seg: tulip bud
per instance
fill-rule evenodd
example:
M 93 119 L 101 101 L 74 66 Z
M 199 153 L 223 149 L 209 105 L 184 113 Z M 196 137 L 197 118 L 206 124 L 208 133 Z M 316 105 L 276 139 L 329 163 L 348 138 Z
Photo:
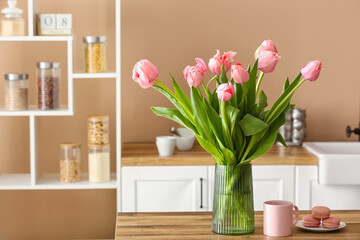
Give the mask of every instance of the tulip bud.
M 148 88 L 155 84 L 154 80 L 158 77 L 158 71 L 156 67 L 149 61 L 145 59 L 138 61 L 135 65 L 133 69 L 133 73 L 132 77 L 134 81 L 138 83 L 143 89 Z
M 206 65 L 203 59 L 200 58 L 196 58 L 197 65 L 195 66 L 187 66 L 183 71 L 185 79 L 186 79 L 189 86 L 192 87 L 199 87 L 202 83 L 204 78 L 204 74 L 207 70 Z
M 249 75 L 247 70 L 243 67 L 239 61 L 236 64 L 231 66 L 231 78 L 234 79 L 234 82 L 240 84 L 242 84 L 248 81 L 249 79 Z
M 263 72 L 266 73 L 270 73 L 274 71 L 276 65 L 281 58 L 277 53 L 269 51 L 262 51 L 258 58 L 258 69 Z
M 258 58 L 259 55 L 264 51 L 268 51 L 276 53 L 278 53 L 276 47 L 272 41 L 273 40 L 264 40 L 260 46 L 258 48 L 255 53 L 255 59 Z
M 221 56 L 220 57 L 220 52 L 218 49 L 217 52 L 214 56 L 214 57 L 209 60 L 209 64 L 208 65 L 210 70 L 214 75 L 218 75 L 218 77 L 221 73 L 222 64 L 223 66 L 224 64 L 225 71 L 228 72 L 231 66 L 231 64 L 235 55 L 238 53 L 230 51 L 229 51 Z
M 216 91 L 217 95 L 218 98 L 222 101 L 227 101 L 231 99 L 234 95 L 234 87 L 229 81 L 228 83 L 224 83 L 219 85 Z
M 306 64 L 306 65 L 302 67 L 301 71 L 302 77 L 310 81 L 316 81 L 319 76 L 321 69 L 323 69 L 322 64 L 320 61 L 310 61 L 310 62 Z
M 199 87 L 202 83 L 204 78 L 204 74 L 200 69 L 195 66 L 187 66 L 184 70 L 184 76 L 187 82 L 190 87 Z

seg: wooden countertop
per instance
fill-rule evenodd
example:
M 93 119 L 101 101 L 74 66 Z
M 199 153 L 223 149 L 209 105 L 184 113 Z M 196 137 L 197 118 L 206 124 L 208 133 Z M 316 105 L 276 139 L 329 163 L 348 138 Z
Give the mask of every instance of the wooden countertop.
M 255 232 L 248 235 L 236 236 L 220 235 L 216 234 L 211 231 L 211 212 L 165 213 L 118 213 L 116 222 L 115 239 L 139 240 L 143 239 L 150 240 L 154 239 L 159 240 L 184 240 L 188 239 L 225 240 L 250 239 L 296 239 L 300 240 L 307 239 L 360 239 L 360 210 L 349 210 L 347 211 L 332 211 L 331 215 L 339 218 L 348 225 L 346 227 L 337 231 L 325 233 L 319 233 L 307 232 L 296 227 L 293 228 L 293 235 L 288 237 L 276 238 L 263 235 L 263 220 L 262 212 L 255 212 Z M 300 218 L 305 214 L 309 214 L 309 211 L 300 211 Z
M 122 148 L 122 166 L 176 166 L 182 165 L 186 166 L 193 165 L 214 165 L 215 163 L 211 155 L 204 150 L 200 145 L 195 145 L 191 151 L 184 152 L 175 150 L 174 155 L 167 157 L 159 157 L 155 143 L 123 143 Z M 289 147 L 287 148 L 282 146 L 274 145 L 269 152 L 255 160 L 251 161 L 253 165 L 318 165 L 318 159 L 303 147 L 295 146 Z

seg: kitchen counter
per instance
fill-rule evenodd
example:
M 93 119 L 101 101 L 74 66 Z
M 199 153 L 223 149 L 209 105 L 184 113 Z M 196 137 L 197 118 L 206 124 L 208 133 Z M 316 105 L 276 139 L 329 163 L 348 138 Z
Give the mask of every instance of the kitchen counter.
M 143 239 L 149 240 L 153 239 L 160 240 L 164 239 L 168 240 L 183 239 L 225 240 L 250 239 L 280 239 L 263 235 L 263 225 L 262 212 L 255 212 L 255 231 L 253 234 L 238 236 L 219 235 L 211 232 L 211 212 L 189 212 L 185 213 L 179 212 L 171 213 L 118 213 L 116 222 L 115 239 L 139 240 Z M 331 215 L 339 218 L 348 225 L 345 228 L 337 231 L 325 233 L 317 233 L 307 232 L 301 229 L 294 227 L 292 236 L 281 238 L 282 239 L 343 239 L 360 239 L 360 210 L 348 210 L 346 211 L 332 211 Z M 311 212 L 308 211 L 300 211 L 300 217 Z
M 175 150 L 174 155 L 167 157 L 159 157 L 155 143 L 123 143 L 122 148 L 122 166 L 174 166 L 209 165 L 214 165 L 214 161 L 210 154 L 205 151 L 200 145 L 196 144 L 191 151 L 183 152 Z M 266 154 L 252 161 L 252 165 L 318 165 L 318 159 L 303 147 L 299 146 L 286 147 L 275 145 Z

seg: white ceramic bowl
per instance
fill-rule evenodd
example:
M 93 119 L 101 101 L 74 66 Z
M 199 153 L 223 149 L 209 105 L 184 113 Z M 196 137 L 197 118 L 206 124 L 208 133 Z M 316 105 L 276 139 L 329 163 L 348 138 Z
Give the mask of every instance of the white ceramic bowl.
M 194 144 L 195 139 L 195 135 L 193 131 L 189 129 L 185 128 L 177 128 L 179 135 L 180 133 L 180 137 L 178 136 L 176 136 L 176 146 L 178 150 L 183 151 L 187 151 L 191 150 Z
M 174 136 L 157 136 L 156 139 L 156 143 L 159 154 L 159 156 L 164 156 L 164 157 L 172 155 L 175 147 L 175 143 L 176 139 Z

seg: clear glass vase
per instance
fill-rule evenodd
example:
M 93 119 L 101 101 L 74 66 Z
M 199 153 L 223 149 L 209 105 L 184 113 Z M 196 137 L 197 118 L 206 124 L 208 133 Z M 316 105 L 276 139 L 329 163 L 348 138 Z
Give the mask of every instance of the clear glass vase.
M 247 164 L 240 167 L 223 165 L 216 165 L 215 173 L 214 196 L 212 218 L 212 231 L 219 234 L 232 235 L 240 235 L 253 233 L 255 229 L 254 216 L 253 190 L 252 177 L 252 168 L 251 164 Z

